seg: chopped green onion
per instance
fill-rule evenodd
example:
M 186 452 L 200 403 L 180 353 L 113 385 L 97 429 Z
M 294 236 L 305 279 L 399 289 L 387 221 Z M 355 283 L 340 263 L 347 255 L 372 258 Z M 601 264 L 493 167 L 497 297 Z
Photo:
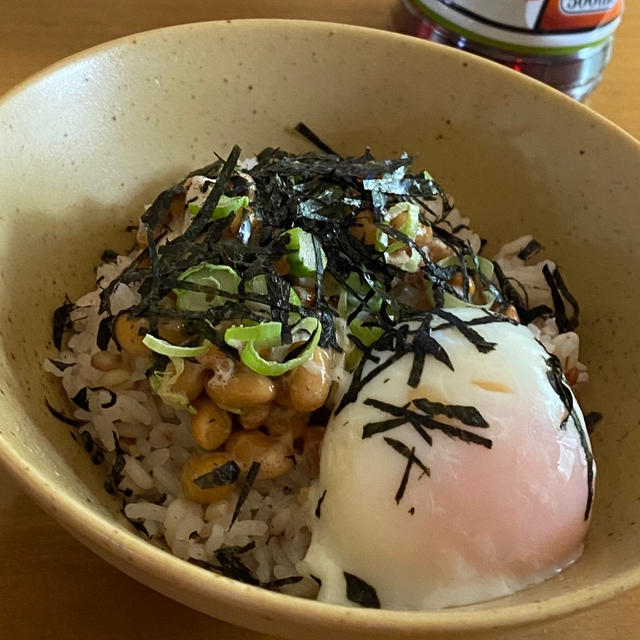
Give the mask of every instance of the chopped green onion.
M 359 339 L 365 346 L 369 346 L 376 342 L 385 333 L 383 328 L 376 326 L 364 326 L 363 321 L 356 316 L 349 325 L 349 328 L 355 337 Z
M 155 353 L 167 356 L 171 358 L 196 357 L 202 355 L 208 351 L 212 345 L 207 339 L 201 345 L 193 347 L 187 347 L 175 345 L 147 333 L 144 337 L 142 343 Z
M 172 357 L 171 361 L 173 365 L 173 372 L 167 370 L 154 372 L 149 378 L 150 384 L 154 392 L 160 396 L 164 403 L 176 409 L 189 411 L 192 415 L 196 413 L 195 408 L 191 405 L 185 392 L 178 392 L 173 390 L 174 385 L 182 374 L 184 370 L 184 362 L 182 358 L 176 358 Z
M 268 290 L 266 278 L 264 275 L 259 275 L 250 279 L 244 286 L 246 293 L 252 293 L 262 295 L 268 295 Z M 289 303 L 294 306 L 301 306 L 301 302 L 299 297 L 294 289 L 290 287 L 289 299 Z M 256 310 L 269 309 L 269 305 L 251 301 L 247 301 L 247 306 Z
M 341 317 L 345 318 L 350 315 L 351 311 L 360 305 L 361 301 L 371 290 L 375 290 L 377 283 L 373 282 L 371 278 L 356 272 L 350 272 L 345 281 L 347 288 L 341 289 L 338 305 L 338 312 Z M 382 298 L 377 292 L 365 303 L 364 308 L 374 313 L 379 312 L 382 302 Z
M 202 262 L 184 271 L 177 279 L 182 280 L 195 284 L 210 287 L 223 292 L 237 293 L 241 278 L 231 267 L 224 265 L 217 265 L 206 262 Z M 218 306 L 224 303 L 225 298 L 212 293 L 195 291 L 187 289 L 176 288 L 172 291 L 177 295 L 176 304 L 177 310 L 198 311 L 205 311 L 213 306 Z
M 367 347 L 373 344 L 384 335 L 384 329 L 377 326 L 364 326 L 362 319 L 355 317 L 349 325 L 350 332 L 357 338 Z M 362 353 L 358 347 L 354 347 L 347 355 L 345 361 L 345 368 L 349 371 L 353 371 L 356 367 L 361 359 Z
M 298 227 L 295 227 L 285 232 L 289 236 L 289 240 L 286 246 L 290 253 L 286 254 L 286 259 L 289 265 L 291 274 L 298 277 L 303 277 L 315 275 L 317 271 L 316 252 L 316 242 L 322 259 L 322 268 L 326 267 L 327 259 L 323 249 L 313 235 Z
M 276 346 L 281 344 L 281 338 L 282 324 L 279 322 L 264 322 L 259 324 L 247 326 L 243 325 L 239 325 L 230 327 L 226 330 L 224 338 L 226 343 L 232 347 L 241 350 L 246 343 L 250 342 L 254 343 L 258 342 L 261 348 Z
M 485 302 L 482 304 L 476 304 L 462 300 L 451 294 L 445 291 L 443 295 L 444 308 L 462 307 L 489 308 L 495 300 L 495 296 L 487 291 L 483 291 L 483 295 Z M 489 281 L 493 277 L 494 267 L 492 262 L 482 257 L 476 256 L 480 273 Z M 438 264 L 444 267 L 455 265 L 460 265 L 460 259 L 456 256 L 450 256 L 439 261 Z M 466 262 L 469 269 L 475 271 L 475 267 L 472 256 L 466 256 Z
M 384 218 L 386 222 L 390 224 L 396 217 L 405 212 L 407 215 L 405 222 L 397 229 L 411 239 L 415 239 L 419 226 L 419 213 L 420 209 L 417 205 L 407 202 L 401 202 L 394 205 L 385 213 Z M 389 244 L 389 236 L 382 230 L 378 229 L 376 232 L 376 248 L 380 251 L 385 251 L 389 254 L 393 253 L 406 245 L 398 240 Z
M 252 326 L 238 326 L 230 327 L 225 333 L 225 342 L 240 351 L 240 358 L 247 367 L 259 374 L 273 376 L 279 376 L 301 365 L 312 357 L 320 339 L 321 333 L 321 324 L 316 318 L 306 317 L 291 329 L 293 333 L 302 330 L 308 332 L 311 336 L 302 352 L 295 358 L 283 362 L 271 361 L 265 359 L 258 353 L 258 349 L 277 346 L 281 344 L 281 333 L 282 325 L 278 322 L 267 322 Z
M 216 219 L 223 218 L 249 205 L 249 198 L 246 196 L 238 196 L 230 197 L 223 195 L 221 195 L 217 206 L 213 212 L 211 218 Z M 190 203 L 187 206 L 188 211 L 193 215 L 195 215 L 200 211 L 201 205 Z
M 386 258 L 387 263 L 392 264 L 401 269 L 409 273 L 414 273 L 418 271 L 422 257 L 416 249 L 412 247 L 410 255 L 403 251 L 404 252 L 395 252 L 391 255 L 387 253 Z

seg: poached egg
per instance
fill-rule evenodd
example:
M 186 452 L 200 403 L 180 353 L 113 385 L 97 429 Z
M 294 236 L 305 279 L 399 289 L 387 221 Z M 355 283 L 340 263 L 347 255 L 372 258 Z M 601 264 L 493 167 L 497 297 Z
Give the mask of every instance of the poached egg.
M 493 347 L 484 353 L 452 322 L 434 314 L 429 336 L 446 352 L 449 363 L 427 354 L 417 386 L 408 386 L 414 358 L 410 352 L 383 368 L 359 389 L 357 397 L 332 414 L 322 445 L 319 478 L 309 492 L 315 512 L 311 517 L 312 540 L 304 562 L 308 572 L 320 582 L 319 600 L 340 604 L 419 610 L 463 605 L 507 595 L 555 574 L 579 558 L 589 519 L 595 469 L 583 416 L 567 383 L 550 355 L 527 328 L 479 309 L 463 308 L 445 310 Z M 362 379 L 394 353 L 380 350 L 363 368 Z

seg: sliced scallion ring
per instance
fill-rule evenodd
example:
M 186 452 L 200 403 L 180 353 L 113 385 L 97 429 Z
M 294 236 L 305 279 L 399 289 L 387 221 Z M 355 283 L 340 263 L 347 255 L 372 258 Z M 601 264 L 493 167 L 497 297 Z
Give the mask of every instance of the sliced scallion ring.
M 286 246 L 290 253 L 286 253 L 286 259 L 288 263 L 291 274 L 298 277 L 305 277 L 315 275 L 317 271 L 316 249 L 318 248 L 322 263 L 322 268 L 326 267 L 327 259 L 325 254 L 318 240 L 310 233 L 298 227 L 294 227 L 286 231 L 289 240 Z
M 230 327 L 225 331 L 224 339 L 227 344 L 232 347 L 241 350 L 246 343 L 259 343 L 260 348 L 263 348 L 280 345 L 281 341 L 282 324 L 279 322 L 264 322 L 259 324 L 247 326 L 243 325 L 239 325 Z
M 216 219 L 223 218 L 249 205 L 249 198 L 246 196 L 238 196 L 230 197 L 223 195 L 221 195 L 217 206 L 213 212 L 211 218 Z M 199 211 L 202 206 L 195 203 L 189 203 L 187 206 L 188 212 L 195 216 Z
M 349 325 L 349 328 L 354 336 L 360 340 L 366 347 L 370 346 L 378 340 L 385 333 L 383 328 L 376 326 L 365 326 L 360 318 L 355 317 Z
M 263 275 L 259 275 L 250 279 L 244 286 L 245 292 L 267 296 L 269 294 L 266 277 Z M 299 297 L 294 289 L 290 287 L 289 296 L 289 303 L 294 306 L 298 307 L 302 305 Z M 247 306 L 256 310 L 269 310 L 269 304 L 251 301 L 247 301 Z M 293 318 L 294 314 L 290 316 Z
M 476 304 L 462 300 L 451 294 L 445 291 L 443 294 L 444 307 L 448 308 L 463 307 L 488 308 L 492 305 L 495 300 L 495 296 L 488 291 L 483 291 L 484 304 Z M 476 256 L 480 273 L 489 281 L 493 277 L 494 269 L 493 263 L 489 260 L 480 256 Z M 438 265 L 445 267 L 456 265 L 460 265 L 460 259 L 456 256 L 450 256 L 439 261 Z M 472 258 L 467 256 L 466 261 L 468 269 L 476 270 Z
M 213 344 L 206 339 L 200 346 L 191 347 L 187 347 L 175 345 L 147 333 L 144 337 L 142 342 L 146 346 L 153 352 L 173 358 L 192 358 L 202 355 L 208 351 Z
M 183 280 L 194 284 L 211 287 L 222 292 L 237 293 L 241 278 L 231 267 L 224 265 L 218 265 L 206 262 L 202 262 L 184 271 L 177 280 Z M 195 291 L 188 289 L 176 288 L 172 291 L 176 294 L 176 308 L 180 310 L 197 311 L 204 311 L 213 306 L 218 306 L 224 303 L 225 297 L 211 293 Z
M 406 212 L 406 219 L 398 229 L 402 233 L 411 239 L 415 239 L 419 226 L 419 207 L 413 203 L 405 202 L 401 202 L 392 206 L 384 215 L 385 222 L 390 223 L 401 214 Z M 405 242 L 395 241 L 389 244 L 389 236 L 382 230 L 378 229 L 376 232 L 376 248 L 380 251 L 384 251 L 390 254 L 405 246 Z
M 297 357 L 281 362 L 266 360 L 259 354 L 258 349 L 277 346 L 281 343 L 281 333 L 282 325 L 278 322 L 267 322 L 252 326 L 237 326 L 228 328 L 225 333 L 225 342 L 231 346 L 240 350 L 240 358 L 247 367 L 259 374 L 271 376 L 279 376 L 301 365 L 312 357 L 321 337 L 321 326 L 319 321 L 315 318 L 308 317 L 303 319 L 293 327 L 292 333 L 302 330 L 307 332 L 311 335 L 304 349 Z
M 179 391 L 175 391 L 173 387 L 184 371 L 184 360 L 181 358 L 176 358 L 172 357 L 173 373 L 167 370 L 154 372 L 148 379 L 153 390 L 162 400 L 167 405 L 180 410 L 187 410 L 190 414 L 195 414 L 196 410 L 190 403 L 186 393 Z

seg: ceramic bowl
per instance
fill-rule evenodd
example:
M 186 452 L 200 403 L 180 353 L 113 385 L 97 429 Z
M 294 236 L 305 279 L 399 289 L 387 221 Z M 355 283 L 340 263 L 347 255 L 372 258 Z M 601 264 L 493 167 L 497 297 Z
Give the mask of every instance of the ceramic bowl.
M 321 23 L 258 20 L 185 25 L 120 39 L 67 59 L 20 85 L 0 102 L 0 458 L 25 490 L 72 534 L 106 560 L 147 585 L 202 612 L 251 629 L 298 638 L 415 637 L 477 632 L 538 622 L 583 609 L 640 583 L 640 465 L 636 464 L 640 443 L 640 351 L 639 280 L 640 262 L 640 145 L 611 123 L 547 87 L 475 57 L 415 39 L 379 31 Z M 581 305 L 582 358 L 590 368 L 591 382 L 581 398 L 585 410 L 604 414 L 592 438 L 599 469 L 595 507 L 583 559 L 557 577 L 512 596 L 478 605 L 433 612 L 401 612 L 342 608 L 257 589 L 207 572 L 174 557 L 139 538 L 119 513 L 119 505 L 103 490 L 103 479 L 65 427 L 48 413 L 44 398 L 59 406 L 63 399 L 54 381 L 41 370 L 44 357 L 51 354 L 51 314 L 67 293 L 71 299 L 92 288 L 93 271 L 104 247 L 124 250 L 132 240 L 126 228 L 160 189 L 238 143 L 248 154 L 269 145 L 299 151 L 311 148 L 292 128 L 302 120 L 343 154 L 358 154 L 368 145 L 379 158 L 407 150 L 456 196 L 456 203 L 493 247 L 522 233 L 532 233 L 557 260 Z

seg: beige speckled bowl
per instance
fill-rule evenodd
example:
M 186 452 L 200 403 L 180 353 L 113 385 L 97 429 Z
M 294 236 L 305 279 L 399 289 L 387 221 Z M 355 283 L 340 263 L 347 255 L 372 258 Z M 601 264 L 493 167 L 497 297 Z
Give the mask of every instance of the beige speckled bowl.
M 210 615 L 258 630 L 300 638 L 407 637 L 475 632 L 535 622 L 582 609 L 640 583 L 640 440 L 639 347 L 640 251 L 640 144 L 587 109 L 534 82 L 486 62 L 429 43 L 377 31 L 328 24 L 275 21 L 250 21 L 181 26 L 122 39 L 66 60 L 18 87 L 0 103 L 0 458 L 35 500 L 97 554 L 145 584 Z M 466 608 L 420 613 L 362 610 L 330 606 L 263 591 L 202 571 L 144 542 L 123 520 L 114 501 L 102 490 L 102 478 L 63 426 L 46 412 L 44 397 L 59 405 L 61 394 L 40 367 L 51 348 L 51 313 L 67 293 L 73 298 L 92 287 L 92 270 L 104 247 L 126 248 L 131 238 L 124 230 L 159 189 L 237 143 L 249 153 L 271 144 L 298 151 L 309 147 L 291 129 L 302 119 L 342 153 L 358 153 L 368 144 L 379 157 L 407 149 L 451 191 L 482 235 L 495 243 L 531 231 L 559 261 L 582 306 L 583 357 L 591 368 L 592 382 L 582 401 L 586 410 L 600 410 L 605 417 L 592 440 L 599 467 L 595 512 L 583 559 L 559 577 L 508 598 Z

